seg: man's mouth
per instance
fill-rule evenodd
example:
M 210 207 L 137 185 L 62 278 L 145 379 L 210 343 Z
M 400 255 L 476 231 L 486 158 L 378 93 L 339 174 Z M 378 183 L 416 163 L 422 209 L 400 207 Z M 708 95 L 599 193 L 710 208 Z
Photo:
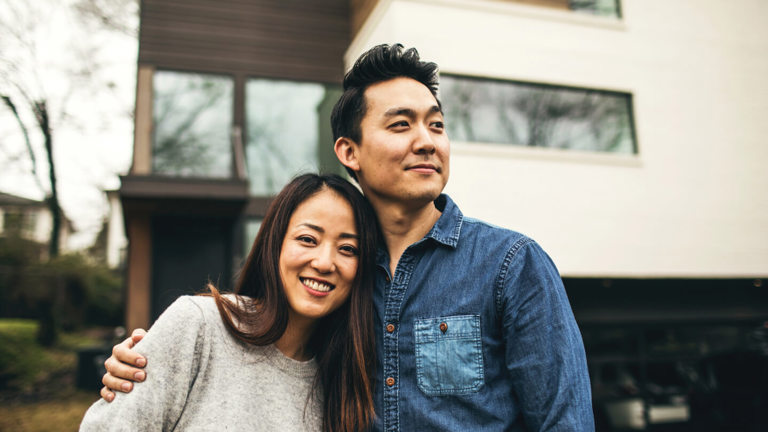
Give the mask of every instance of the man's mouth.
M 315 280 L 314 279 L 300 278 L 301 282 L 306 286 L 315 291 L 322 292 L 327 292 L 332 291 L 335 287 L 335 285 Z
M 429 173 L 433 172 L 440 173 L 441 169 L 431 164 L 417 164 L 419 165 L 415 165 L 408 168 L 409 170 L 418 172 L 423 173 Z

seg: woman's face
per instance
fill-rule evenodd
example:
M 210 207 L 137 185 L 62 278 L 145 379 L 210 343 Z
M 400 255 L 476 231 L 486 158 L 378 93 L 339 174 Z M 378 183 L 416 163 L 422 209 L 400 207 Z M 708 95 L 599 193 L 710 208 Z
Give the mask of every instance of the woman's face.
M 322 189 L 298 206 L 291 217 L 283 242 L 279 260 L 280 272 L 292 319 L 302 318 L 316 320 L 329 314 L 343 304 L 350 294 L 352 284 L 356 274 L 358 263 L 358 237 L 352 208 L 346 200 L 330 189 Z

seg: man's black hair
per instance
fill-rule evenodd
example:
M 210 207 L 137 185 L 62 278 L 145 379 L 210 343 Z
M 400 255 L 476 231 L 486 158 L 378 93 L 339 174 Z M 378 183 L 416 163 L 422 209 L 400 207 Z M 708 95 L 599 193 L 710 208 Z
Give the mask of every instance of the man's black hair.
M 359 144 L 362 138 L 361 122 L 366 112 L 367 108 L 364 97 L 364 92 L 370 85 L 400 77 L 411 78 L 421 83 L 427 87 L 435 98 L 439 107 L 441 102 L 437 99 L 438 83 L 438 68 L 435 63 L 421 61 L 418 52 L 415 48 L 404 49 L 402 44 L 397 43 L 392 45 L 384 44 L 373 47 L 359 57 L 351 69 L 346 73 L 343 83 L 343 92 L 333 109 L 331 116 L 331 124 L 334 142 L 341 137 L 349 138 Z M 351 176 L 356 179 L 354 173 L 347 168 Z

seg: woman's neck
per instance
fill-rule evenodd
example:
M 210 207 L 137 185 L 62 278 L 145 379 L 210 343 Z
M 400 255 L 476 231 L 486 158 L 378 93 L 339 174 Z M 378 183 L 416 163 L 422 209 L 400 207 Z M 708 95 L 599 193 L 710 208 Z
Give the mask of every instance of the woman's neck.
M 275 343 L 275 347 L 285 356 L 298 361 L 306 361 L 311 359 L 314 355 L 308 345 L 314 331 L 316 320 L 302 317 L 297 317 L 294 313 L 289 313 L 288 323 L 283 334 Z

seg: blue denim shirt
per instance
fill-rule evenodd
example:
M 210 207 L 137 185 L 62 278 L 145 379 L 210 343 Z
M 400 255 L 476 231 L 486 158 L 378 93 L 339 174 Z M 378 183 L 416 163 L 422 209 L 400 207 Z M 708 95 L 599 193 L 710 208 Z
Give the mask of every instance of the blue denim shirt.
M 376 339 L 378 354 L 374 401 L 377 415 L 375 430 L 386 431 L 585 431 L 594 430 L 590 386 L 583 344 L 558 272 L 550 258 L 534 241 L 520 234 L 465 217 L 447 195 L 441 195 L 435 204 L 443 213 L 426 237 L 406 249 L 397 265 L 394 280 L 389 273 L 389 258 L 386 250 L 380 250 L 377 259 L 377 282 L 374 298 L 376 309 Z

